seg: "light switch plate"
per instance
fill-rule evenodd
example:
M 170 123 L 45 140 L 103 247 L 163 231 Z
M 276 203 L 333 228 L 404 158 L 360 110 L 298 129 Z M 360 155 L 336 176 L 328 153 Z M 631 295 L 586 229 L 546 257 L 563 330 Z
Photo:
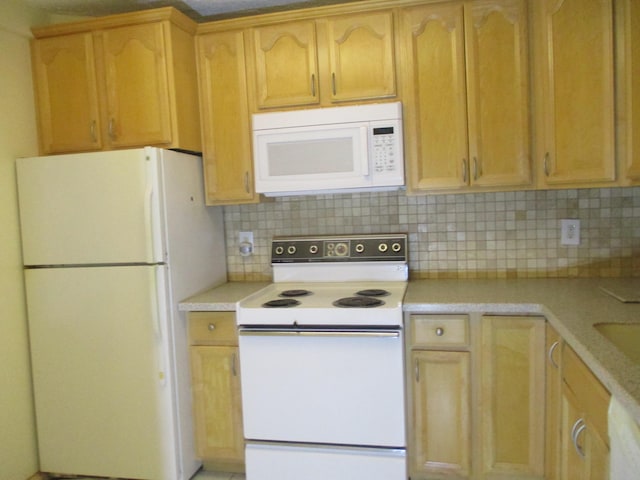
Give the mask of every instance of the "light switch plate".
M 580 220 L 576 219 L 561 219 L 561 245 L 580 245 Z

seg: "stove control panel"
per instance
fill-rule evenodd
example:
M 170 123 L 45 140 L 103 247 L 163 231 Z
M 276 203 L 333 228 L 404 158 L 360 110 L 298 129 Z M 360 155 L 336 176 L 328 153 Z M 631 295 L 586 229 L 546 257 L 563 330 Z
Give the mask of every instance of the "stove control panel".
M 272 244 L 272 263 L 344 262 L 384 261 L 407 262 L 407 234 L 391 234 L 389 235 L 339 236 L 315 237 L 274 237 Z

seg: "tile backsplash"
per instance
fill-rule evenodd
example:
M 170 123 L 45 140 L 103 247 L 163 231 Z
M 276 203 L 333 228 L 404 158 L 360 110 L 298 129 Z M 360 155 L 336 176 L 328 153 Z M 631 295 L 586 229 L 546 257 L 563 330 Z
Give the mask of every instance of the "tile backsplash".
M 408 233 L 410 274 L 412 278 L 500 278 L 541 277 L 605 277 L 640 276 L 640 187 L 621 188 L 535 191 L 413 196 L 398 192 L 282 197 L 261 204 L 224 207 L 229 280 L 259 281 L 271 279 L 270 244 L 272 236 L 329 234 Z M 579 246 L 560 245 L 560 219 L 580 219 L 581 241 Z M 254 253 L 247 257 L 240 256 L 238 248 L 239 231 L 252 231 L 254 235 Z

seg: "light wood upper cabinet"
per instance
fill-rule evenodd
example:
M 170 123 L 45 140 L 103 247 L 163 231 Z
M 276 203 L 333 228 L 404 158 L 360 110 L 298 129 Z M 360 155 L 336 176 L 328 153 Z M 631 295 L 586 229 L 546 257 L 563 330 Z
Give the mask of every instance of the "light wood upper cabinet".
M 452 2 L 402 9 L 400 37 L 403 48 L 402 76 L 405 108 L 406 154 L 410 188 L 413 192 L 456 189 L 470 187 L 492 187 L 526 185 L 530 182 L 530 153 L 527 8 L 524 0 L 489 0 L 473 2 Z
M 623 138 L 624 144 L 622 150 L 624 154 L 623 171 L 627 181 L 633 184 L 640 184 L 640 3 L 636 0 L 623 0 L 617 4 L 619 15 L 619 26 L 622 33 L 622 44 L 620 61 L 622 74 L 622 89 L 624 97 L 622 110 L 624 118 L 621 123 L 625 126 Z
M 329 55 L 329 63 L 331 75 L 330 96 L 332 102 L 341 102 L 345 101 L 392 97 L 396 95 L 393 17 L 391 12 L 374 13 L 331 17 L 326 20 Z
M 544 474 L 545 390 L 544 386 L 545 366 L 545 319 L 540 317 L 483 316 L 482 321 L 482 359 L 481 402 L 483 409 L 481 430 L 483 439 L 482 466 L 485 478 L 532 478 L 544 479 Z
M 110 16 L 86 21 L 32 29 L 36 40 L 32 44 L 34 76 L 42 153 L 59 153 L 105 149 L 127 148 L 147 145 L 196 151 L 201 151 L 200 129 L 194 44 L 195 23 L 173 8 L 164 8 L 143 12 Z
M 129 147 L 144 144 L 154 145 L 171 143 L 170 105 L 166 51 L 164 41 L 164 25 L 160 23 L 120 27 L 105 30 L 97 33 L 102 49 L 105 71 L 107 129 L 109 143 L 116 148 Z
M 189 317 L 189 328 L 192 388 L 196 442 L 196 452 L 207 468 L 221 468 L 227 470 L 242 470 L 244 463 L 244 441 L 243 437 L 238 346 L 234 312 L 190 312 Z
M 102 148 L 99 104 L 96 83 L 93 37 L 90 33 L 77 33 L 38 40 L 32 43 L 32 59 L 40 139 L 40 149 L 42 153 L 72 152 L 98 150 Z
M 300 21 L 261 27 L 253 30 L 254 59 L 256 100 L 259 108 L 302 105 L 312 105 L 319 102 L 318 69 L 316 42 L 316 30 L 314 21 Z
M 207 204 L 240 203 L 248 203 L 258 201 L 253 186 L 253 167 L 245 63 L 244 35 L 242 31 L 228 31 L 197 36 L 197 46 L 199 81 L 203 130 L 203 153 Z
M 391 12 L 376 12 L 294 21 L 252 28 L 253 52 L 252 66 L 256 105 L 258 109 L 265 108 L 313 105 L 392 97 L 396 95 L 393 25 L 393 16 Z
M 534 3 L 541 32 L 536 49 L 539 61 L 541 89 L 539 102 L 542 112 L 539 119 L 539 139 L 541 143 L 539 155 L 539 178 L 542 186 L 567 186 L 609 184 L 615 180 L 614 83 L 613 16 L 612 0 L 541 0 Z

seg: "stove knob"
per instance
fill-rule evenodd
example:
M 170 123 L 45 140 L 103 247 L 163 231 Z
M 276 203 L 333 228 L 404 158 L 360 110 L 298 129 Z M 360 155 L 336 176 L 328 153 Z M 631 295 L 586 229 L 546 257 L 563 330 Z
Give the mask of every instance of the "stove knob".
M 348 245 L 345 243 L 340 242 L 342 243 L 337 243 L 335 246 L 335 255 L 338 256 L 345 256 L 349 253 Z
M 355 251 L 358 253 L 363 253 L 365 249 L 365 248 L 364 244 L 360 243 L 358 243 L 355 248 Z
M 396 242 L 392 244 L 392 248 L 393 252 L 400 252 L 400 251 L 402 247 L 400 243 Z
M 318 253 L 318 246 L 316 245 L 311 245 L 309 248 L 309 252 L 312 254 L 314 254 Z
M 290 256 L 291 255 L 295 254 L 297 249 L 296 248 L 294 245 L 290 245 L 287 249 L 287 252 Z
M 382 243 L 378 245 L 378 250 L 383 253 L 387 251 L 388 249 L 388 245 L 386 243 Z
M 277 246 L 275 249 L 275 253 L 278 255 L 282 255 L 284 252 L 284 247 L 280 246 Z

